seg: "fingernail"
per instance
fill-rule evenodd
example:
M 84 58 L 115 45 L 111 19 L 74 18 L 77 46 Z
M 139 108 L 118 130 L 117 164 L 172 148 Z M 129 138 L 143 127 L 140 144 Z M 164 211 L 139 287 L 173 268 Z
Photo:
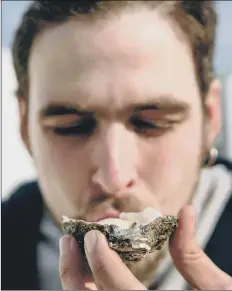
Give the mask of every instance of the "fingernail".
M 68 253 L 70 249 L 71 237 L 67 235 L 64 235 L 64 236 L 60 238 L 59 245 L 60 252 L 60 256 L 62 256 Z
M 95 248 L 97 243 L 98 235 L 96 231 L 89 231 L 85 236 L 84 240 L 85 248 L 86 249 L 88 253 L 92 253 L 93 252 Z
M 169 239 L 169 243 L 172 244 L 175 234 L 175 231 L 173 231 L 170 236 Z

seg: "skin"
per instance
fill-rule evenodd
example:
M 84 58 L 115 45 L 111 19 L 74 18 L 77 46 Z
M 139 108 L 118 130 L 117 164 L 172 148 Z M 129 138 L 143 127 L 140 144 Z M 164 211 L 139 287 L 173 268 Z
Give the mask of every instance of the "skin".
M 48 28 L 37 37 L 33 44 L 29 62 L 30 85 L 29 90 L 29 104 L 19 97 L 19 105 L 21 116 L 21 131 L 23 139 L 34 161 L 38 174 L 38 178 L 45 201 L 55 220 L 60 223 L 62 215 L 91 221 L 106 213 L 117 216 L 119 211 L 131 212 L 143 210 L 145 206 L 153 206 L 164 214 L 177 215 L 181 208 L 190 201 L 198 179 L 202 158 L 203 149 L 210 149 L 220 129 L 220 115 L 219 100 L 220 86 L 217 81 L 213 81 L 205 101 L 206 115 L 204 120 L 199 89 L 197 85 L 193 62 L 188 44 L 172 28 L 173 24 L 157 12 L 139 9 L 140 11 L 127 11 L 118 16 L 106 20 L 90 21 L 73 19 L 63 24 Z M 88 260 L 98 287 L 105 289 L 140 289 L 142 285 L 111 251 L 105 246 L 106 255 L 112 256 L 115 265 L 104 267 L 107 262 L 95 252 L 89 253 Z M 91 277 L 88 281 L 86 275 L 80 276 L 76 274 L 78 257 L 74 241 L 71 260 L 67 248 L 63 247 L 61 259 L 61 278 L 64 289 L 81 288 L 88 282 L 94 290 L 96 286 Z M 84 126 L 90 129 L 88 134 L 63 136 L 58 134 L 54 128 L 67 128 L 78 123 L 82 130 Z M 155 258 L 149 257 L 132 272 L 144 283 L 147 279 L 140 274 L 145 273 L 148 278 L 154 268 L 148 267 Z M 106 284 L 103 277 L 113 268 L 123 273 L 124 281 L 111 280 L 113 285 Z M 100 262 L 100 269 L 94 267 Z
M 61 240 L 60 274 L 64 290 L 147 290 L 145 286 L 138 281 L 115 253 L 109 248 L 105 238 L 100 232 L 92 231 L 85 236 L 85 249 L 89 264 L 94 275 L 95 283 L 85 279 L 83 267 L 79 262 L 80 254 L 77 247 L 76 242 L 71 236 L 64 236 Z M 232 290 L 232 278 L 225 273 L 216 266 L 212 262 L 205 254 L 198 245 L 195 238 L 194 227 L 195 215 L 192 206 L 184 206 L 179 214 L 179 226 L 169 246 L 171 256 L 175 265 L 178 270 L 194 290 Z

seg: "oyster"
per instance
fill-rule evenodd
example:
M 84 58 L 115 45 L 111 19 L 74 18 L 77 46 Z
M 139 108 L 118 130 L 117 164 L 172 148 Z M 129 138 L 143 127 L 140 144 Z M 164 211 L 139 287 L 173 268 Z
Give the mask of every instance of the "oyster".
M 121 213 L 120 218 L 114 218 L 106 219 L 96 222 L 88 222 L 81 220 L 76 220 L 63 216 L 62 223 L 63 233 L 73 235 L 79 243 L 81 249 L 84 255 L 84 237 L 87 232 L 91 230 L 97 230 L 103 233 L 107 239 L 110 247 L 117 252 L 124 262 L 138 262 L 147 254 L 161 249 L 164 244 L 178 225 L 177 220 L 174 216 L 163 216 L 153 208 L 146 208 L 143 212 L 135 213 Z

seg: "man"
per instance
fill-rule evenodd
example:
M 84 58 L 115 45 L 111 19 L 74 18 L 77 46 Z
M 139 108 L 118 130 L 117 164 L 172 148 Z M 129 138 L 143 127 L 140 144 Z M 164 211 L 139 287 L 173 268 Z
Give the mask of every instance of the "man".
M 213 76 L 212 64 L 216 17 L 210 1 L 34 1 L 25 14 L 15 37 L 13 48 L 14 64 L 18 82 L 17 98 L 19 106 L 22 138 L 34 162 L 38 175 L 38 181 L 21 186 L 3 206 L 2 249 L 3 257 L 2 289 L 61 289 L 104 289 L 108 290 L 145 289 L 183 289 L 191 287 L 201 289 L 230 289 L 232 285 L 232 231 L 231 166 L 229 162 L 218 159 L 214 167 L 204 170 L 204 160 L 211 164 L 215 157 L 214 143 L 220 130 L 220 84 Z M 168 247 L 147 257 L 139 263 L 126 266 L 108 246 L 103 235 L 97 232 L 89 232 L 85 238 L 85 250 L 91 273 L 87 272 L 77 244 L 71 236 L 63 236 L 60 241 L 60 257 L 58 253 L 58 241 L 61 236 L 60 225 L 62 215 L 89 221 L 97 221 L 103 218 L 119 216 L 120 212 L 134 212 L 143 210 L 147 206 L 153 207 L 165 214 L 179 216 L 179 226 Z M 196 234 L 194 228 L 195 215 L 196 211 Z

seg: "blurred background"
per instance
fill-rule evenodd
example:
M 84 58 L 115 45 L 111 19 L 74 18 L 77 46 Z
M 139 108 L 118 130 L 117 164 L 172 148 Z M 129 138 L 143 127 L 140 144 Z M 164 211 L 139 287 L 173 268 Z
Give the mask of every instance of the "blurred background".
M 19 134 L 18 114 L 16 101 L 14 96 L 14 92 L 16 85 L 15 77 L 12 66 L 11 52 L 10 52 L 12 40 L 15 31 L 25 10 L 31 1 L 2 1 L 2 105 L 4 110 L 2 110 L 2 192 L 3 198 L 6 198 L 12 189 L 25 180 L 31 179 L 36 176 L 34 169 L 33 164 L 22 143 Z M 222 82 L 223 89 L 221 101 L 223 121 L 223 127 L 218 142 L 218 148 L 221 153 L 232 160 L 232 130 L 230 130 L 232 126 L 232 32 L 232 1 L 215 1 L 219 19 L 217 34 L 215 62 L 215 68 L 217 76 Z

